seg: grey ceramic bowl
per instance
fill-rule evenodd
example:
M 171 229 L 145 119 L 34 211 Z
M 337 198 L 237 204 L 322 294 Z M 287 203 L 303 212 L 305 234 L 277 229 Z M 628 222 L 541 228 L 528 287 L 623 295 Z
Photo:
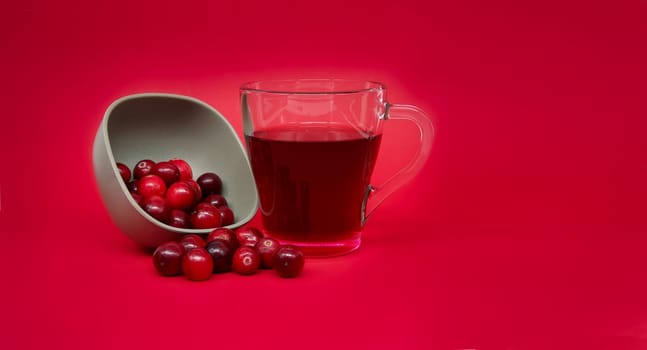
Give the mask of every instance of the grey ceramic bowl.
M 102 199 L 112 219 L 124 234 L 145 247 L 155 247 L 167 241 L 180 238 L 184 234 L 194 233 L 205 234 L 212 230 L 206 229 L 179 229 L 160 222 L 148 215 L 132 198 L 116 167 L 116 162 L 124 163 L 131 168 L 141 159 L 151 159 L 157 162 L 177 157 L 186 160 L 192 167 L 195 179 L 204 172 L 215 172 L 222 178 L 224 195 L 235 214 L 235 223 L 225 227 L 236 228 L 252 219 L 258 209 L 258 200 L 253 176 L 244 147 L 233 128 L 220 113 L 205 103 L 191 97 L 169 94 L 149 93 L 126 96 L 115 101 L 107 109 L 94 141 L 93 158 L 95 176 Z

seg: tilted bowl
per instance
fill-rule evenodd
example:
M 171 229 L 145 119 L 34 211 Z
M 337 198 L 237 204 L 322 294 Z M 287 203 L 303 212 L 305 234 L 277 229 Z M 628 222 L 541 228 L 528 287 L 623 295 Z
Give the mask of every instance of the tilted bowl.
M 172 227 L 157 220 L 144 211 L 133 198 L 121 177 L 116 162 L 124 163 L 132 170 L 135 164 L 142 159 L 150 159 L 156 162 L 177 158 L 186 160 L 193 169 L 194 180 L 204 172 L 214 172 L 221 177 L 223 184 L 223 194 L 235 215 L 234 223 L 224 227 L 235 228 L 243 225 L 253 218 L 258 208 L 258 199 L 253 176 L 244 147 L 233 128 L 221 114 L 209 105 L 192 97 L 171 94 L 148 93 L 125 96 L 115 101 L 108 107 L 96 135 L 93 148 L 93 164 L 96 181 L 105 206 L 112 220 L 125 235 L 145 247 L 155 247 L 170 240 L 175 240 L 188 233 L 207 234 L 212 229 L 185 229 Z

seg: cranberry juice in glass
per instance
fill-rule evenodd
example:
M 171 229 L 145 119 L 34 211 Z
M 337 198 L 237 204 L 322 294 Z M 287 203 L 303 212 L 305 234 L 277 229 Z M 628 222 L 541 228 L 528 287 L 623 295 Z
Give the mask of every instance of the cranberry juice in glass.
M 253 172 L 258 187 L 263 189 L 259 196 L 264 228 L 279 239 L 312 243 L 353 239 L 361 230 L 362 222 L 361 206 L 368 187 L 380 144 L 381 135 L 362 135 L 355 130 L 342 126 L 334 128 L 312 126 L 304 130 L 287 127 L 260 131 L 246 137 Z
M 241 89 L 241 96 L 246 145 L 258 192 L 264 233 L 284 243 L 299 246 L 307 256 L 334 256 L 350 252 L 360 247 L 362 227 L 367 217 L 383 199 L 408 180 L 418 171 L 429 154 L 433 129 L 430 121 L 420 110 L 412 106 L 390 105 L 385 101 L 385 87 L 378 83 L 328 79 L 284 81 L 263 81 L 246 84 Z M 380 146 L 382 125 L 387 118 L 408 120 L 418 124 L 421 137 L 420 150 L 408 166 L 381 186 L 371 185 L 370 181 Z

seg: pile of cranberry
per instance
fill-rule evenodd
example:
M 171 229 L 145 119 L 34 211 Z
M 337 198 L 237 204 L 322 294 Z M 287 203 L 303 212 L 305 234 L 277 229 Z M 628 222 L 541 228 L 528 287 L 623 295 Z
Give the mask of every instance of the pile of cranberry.
M 250 275 L 256 273 L 259 268 L 273 269 L 282 277 L 297 277 L 301 272 L 304 265 L 304 257 L 302 252 L 295 247 L 287 245 L 281 246 L 276 240 L 262 235 L 261 231 L 253 227 L 241 227 L 235 231 L 225 228 L 214 229 L 205 240 L 198 235 L 192 234 L 183 236 L 181 240 L 168 242 L 158 247 L 153 254 L 153 263 L 157 272 L 163 276 L 174 276 L 182 274 L 190 280 L 197 281 L 207 280 L 215 273 L 223 273 L 232 270 L 241 275 Z
M 301 273 L 304 263 L 304 254 L 294 246 L 281 246 L 278 241 L 268 237 L 264 237 L 261 231 L 253 227 L 244 227 L 233 230 L 223 227 L 234 223 L 234 215 L 222 193 L 222 181 L 216 173 L 206 172 L 194 180 L 192 168 L 185 160 L 175 158 L 168 161 L 157 162 L 147 159 L 137 162 L 132 172 L 124 163 L 117 163 L 120 174 L 134 200 L 152 217 L 164 223 L 177 228 L 213 229 L 205 239 L 195 233 L 183 236 L 181 240 L 164 243 L 157 248 L 153 255 L 153 263 L 157 271 L 164 276 L 174 276 L 183 274 L 190 280 L 199 281 L 209 279 L 213 273 L 223 273 L 231 270 L 242 275 L 252 275 L 260 268 L 273 269 L 282 277 L 296 277 Z
M 194 180 L 192 168 L 184 159 L 172 159 L 168 161 L 156 162 L 146 158 L 136 163 L 132 172 L 124 163 L 117 163 L 120 174 L 135 201 L 152 217 L 164 223 L 177 228 L 202 229 L 215 228 L 229 225 L 234 223 L 234 213 L 229 207 L 226 199 L 222 194 L 222 181 L 216 173 L 206 172 Z

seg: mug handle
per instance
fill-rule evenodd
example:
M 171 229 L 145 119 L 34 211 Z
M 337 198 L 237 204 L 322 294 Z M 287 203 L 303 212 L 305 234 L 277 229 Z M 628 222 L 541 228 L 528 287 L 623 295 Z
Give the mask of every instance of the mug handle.
M 392 104 L 387 103 L 385 113 L 383 118 L 386 120 L 399 120 L 411 122 L 417 126 L 419 133 L 419 146 L 415 154 L 407 165 L 379 186 L 370 184 L 367 188 L 362 205 L 362 227 L 373 211 L 390 195 L 396 190 L 408 182 L 420 171 L 430 154 L 432 143 L 434 136 L 434 127 L 431 120 L 424 111 L 417 107 L 412 105 Z

